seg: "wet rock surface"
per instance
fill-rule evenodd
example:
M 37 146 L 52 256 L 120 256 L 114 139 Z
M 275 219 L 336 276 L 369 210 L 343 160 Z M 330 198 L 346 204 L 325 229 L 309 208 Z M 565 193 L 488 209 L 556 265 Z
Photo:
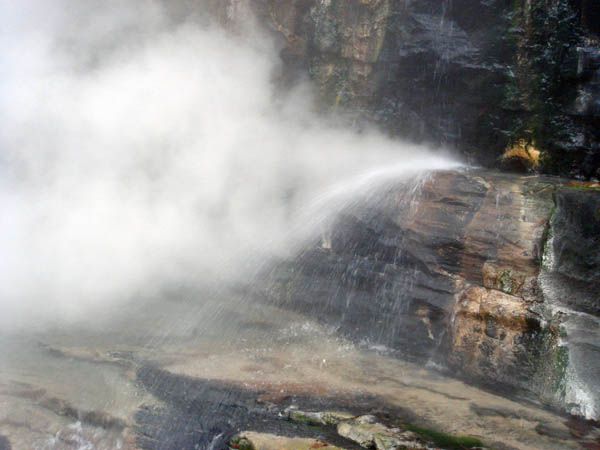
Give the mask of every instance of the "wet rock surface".
M 302 411 L 295 408 L 288 408 L 285 413 L 289 420 L 296 422 L 305 423 L 311 425 L 336 425 L 343 421 L 347 421 L 355 418 L 356 416 L 347 412 L 333 411 L 313 412 Z
M 349 114 L 356 121 L 374 121 L 393 133 L 417 140 L 433 141 L 458 148 L 481 163 L 498 167 L 502 153 L 521 140 L 543 151 L 542 166 L 547 172 L 598 178 L 600 163 L 599 109 L 600 63 L 597 22 L 600 17 L 591 2 L 556 0 L 549 3 L 540 0 L 508 2 L 492 1 L 428 1 L 379 0 L 375 1 L 251 0 L 264 24 L 283 38 L 282 56 L 291 77 L 308 73 L 318 86 L 324 107 Z
M 138 412 L 137 419 L 139 432 L 137 442 L 144 449 L 177 448 L 223 448 L 237 435 L 247 430 L 283 437 L 311 439 L 318 438 L 333 445 L 339 444 L 343 448 L 359 448 L 336 434 L 332 428 L 324 428 L 316 433 L 312 427 L 316 423 L 303 420 L 296 420 L 285 411 L 292 405 L 301 405 L 306 409 L 318 409 L 319 405 L 342 406 L 356 410 L 371 407 L 379 403 L 375 397 L 369 396 L 332 397 L 318 398 L 300 394 L 289 394 L 278 397 L 269 396 L 268 400 L 263 399 L 270 390 L 252 389 L 236 383 L 185 377 L 149 366 L 139 369 L 138 380 L 169 405 L 166 409 L 143 409 Z M 396 410 L 398 417 L 409 413 Z M 321 417 L 326 414 L 316 412 L 311 414 Z
M 317 439 L 277 436 L 272 434 L 251 432 L 243 432 L 230 440 L 229 445 L 231 449 L 246 450 L 304 450 L 312 449 L 335 450 L 341 450 L 340 448 L 318 439 Z
M 595 218 L 587 219 L 589 211 L 572 202 L 570 207 L 563 207 L 562 193 L 561 180 L 473 171 L 437 173 L 413 186 L 412 192 L 404 186 L 390 189 L 381 195 L 381 201 L 347 211 L 324 235 L 323 240 L 291 261 L 284 261 L 268 275 L 267 295 L 276 304 L 311 313 L 354 337 L 391 348 L 403 357 L 426 363 L 434 362 L 471 381 L 518 395 L 525 394 L 554 405 L 564 404 L 564 387 L 567 379 L 565 350 L 562 345 L 560 319 L 544 307 L 549 303 L 540 286 L 540 279 L 561 277 L 560 271 L 549 275 L 542 270 L 542 261 L 551 229 L 557 228 L 554 247 L 561 246 L 564 260 L 570 249 L 583 248 L 579 255 L 571 258 L 571 265 L 594 260 Z M 597 302 L 597 296 L 589 286 L 579 292 L 578 302 L 588 309 Z M 590 225 L 590 237 L 578 230 L 582 222 Z M 598 371 L 598 364 L 586 364 L 592 372 Z M 582 277 L 589 272 L 573 267 Z M 578 241 L 569 241 L 569 236 L 579 236 Z
M 417 433 L 419 445 L 430 443 L 433 436 L 446 439 L 450 436 L 433 431 L 441 429 L 453 435 L 477 436 L 494 448 L 553 449 L 578 448 L 577 442 L 591 442 L 596 429 L 594 425 L 575 424 L 564 428 L 565 417 L 487 393 L 436 373 L 371 350 L 362 351 L 325 330 L 302 322 L 289 328 L 294 316 L 285 314 L 284 327 L 276 322 L 241 335 L 228 344 L 219 333 L 219 341 L 197 340 L 168 342 L 148 348 L 113 343 L 108 347 L 82 347 L 79 334 L 70 345 L 48 344 L 41 353 L 61 366 L 68 362 L 69 373 L 43 372 L 38 385 L 5 385 L 0 393 L 0 401 L 10 406 L 0 418 L 0 431 L 8 437 L 15 448 L 79 449 L 84 444 L 96 449 L 164 449 L 227 448 L 234 436 L 249 433 L 265 445 L 315 445 L 318 449 L 325 444 L 347 449 L 361 449 L 359 443 L 339 435 L 337 428 L 343 422 L 354 423 L 356 418 L 370 414 L 377 419 L 364 420 L 377 428 L 380 446 L 414 437 L 406 432 Z M 126 402 L 119 407 L 111 401 L 101 402 L 95 410 L 98 416 L 123 417 L 127 425 L 123 431 L 100 421 L 88 422 L 85 415 L 62 415 L 63 410 L 90 411 L 82 397 L 71 398 L 60 383 L 79 384 L 91 392 L 88 379 L 78 376 L 90 365 L 101 376 L 116 366 L 122 379 L 117 391 L 124 393 L 131 389 L 138 393 L 133 402 L 118 397 L 113 401 Z M 262 316 L 245 319 L 251 323 L 260 323 L 278 316 L 264 306 L 256 308 Z M 39 400 L 45 397 L 61 407 L 46 408 Z M 577 434 L 566 439 L 564 432 L 577 429 Z M 230 325 L 222 322 L 218 329 L 231 330 Z M 457 448 L 439 443 L 432 448 Z M 115 355 L 119 355 L 120 365 L 113 365 Z M 269 342 L 262 333 L 268 333 Z
M 600 286 L 600 236 L 600 190 L 576 185 L 572 187 L 565 187 L 558 190 L 555 195 L 556 203 L 556 210 L 552 220 L 552 228 L 553 262 L 555 271 L 567 277 L 587 284 L 590 290 Z M 596 297 L 596 315 L 600 312 L 600 298 Z
M 244 450 L 301 449 L 323 448 L 328 449 L 342 448 L 347 449 L 372 448 L 378 450 L 452 448 L 473 448 L 481 446 L 479 440 L 472 438 L 459 438 L 463 444 L 452 443 L 447 447 L 441 446 L 399 424 L 393 427 L 386 426 L 374 415 L 360 415 L 359 411 L 377 411 L 378 415 L 407 423 L 415 419 L 411 412 L 393 405 L 384 399 L 369 395 L 351 394 L 321 397 L 297 393 L 281 396 L 270 396 L 268 401 L 263 400 L 270 388 L 254 389 L 235 383 L 182 377 L 153 367 L 144 367 L 138 372 L 140 382 L 151 389 L 170 406 L 166 408 L 144 409 L 137 412 L 138 445 L 145 449 L 176 448 L 229 448 Z M 317 409 L 327 406 L 341 409 L 333 411 Z
M 600 192 L 584 185 L 570 183 L 555 192 L 556 208 L 550 222 L 548 242 L 540 282 L 548 309 L 561 323 L 564 365 L 566 377 L 571 381 L 562 386 L 562 395 L 568 408 L 572 413 L 591 418 L 598 418 L 600 413 L 600 396 L 597 381 L 600 376 L 600 369 L 596 363 L 600 357 L 600 298 L 598 294 L 600 262 L 598 258 L 597 246 L 600 242 L 600 224 L 599 219 Z
M 337 425 L 337 430 L 338 434 L 351 440 L 366 448 L 375 448 L 379 450 L 387 450 L 400 448 L 423 449 L 427 448 L 424 442 L 419 439 L 417 435 L 409 431 L 398 429 L 389 428 L 378 422 L 376 416 L 368 415 L 358 417 L 358 418 L 342 422 Z

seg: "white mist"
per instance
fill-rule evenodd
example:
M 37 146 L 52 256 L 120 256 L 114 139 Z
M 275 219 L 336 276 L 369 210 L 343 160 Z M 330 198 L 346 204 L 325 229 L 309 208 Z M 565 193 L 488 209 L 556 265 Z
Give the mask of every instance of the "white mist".
M 6 26 L 1 36 L 0 137 L 0 316 L 1 326 L 32 321 L 78 320 L 99 310 L 116 309 L 123 301 L 159 291 L 165 285 L 200 281 L 221 282 L 243 276 L 248 256 L 281 248 L 297 212 L 323 193 L 360 185 L 370 174 L 393 166 L 394 177 L 420 170 L 450 167 L 456 164 L 424 148 L 388 139 L 374 131 L 358 133 L 332 125 L 311 112 L 312 93 L 305 84 L 284 95 L 275 91 L 272 81 L 279 64 L 276 45 L 251 27 L 232 36 L 222 29 L 189 21 L 174 23 L 160 3 L 145 0 L 93 2 L 25 0 L 1 3 L 0 13 Z

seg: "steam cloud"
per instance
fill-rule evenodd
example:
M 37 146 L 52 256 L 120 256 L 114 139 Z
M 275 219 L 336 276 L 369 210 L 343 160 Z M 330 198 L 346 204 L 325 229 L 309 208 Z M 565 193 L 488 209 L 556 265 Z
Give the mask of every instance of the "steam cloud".
M 244 274 L 249 255 L 272 251 L 285 243 L 297 215 L 315 196 L 379 167 L 395 167 L 394 171 L 442 168 L 452 163 L 426 149 L 392 141 L 374 132 L 358 133 L 327 124 L 311 112 L 312 91 L 304 84 L 283 96 L 274 91 L 272 79 L 279 65 L 275 43 L 250 27 L 233 35 L 216 26 L 193 20 L 174 21 L 166 4 L 145 0 L 91 2 L 72 0 L 0 0 L 3 26 L 0 43 L 0 210 L 0 327 L 34 319 L 75 320 L 98 309 L 116 309 L 123 300 L 156 292 L 170 283 L 229 280 Z

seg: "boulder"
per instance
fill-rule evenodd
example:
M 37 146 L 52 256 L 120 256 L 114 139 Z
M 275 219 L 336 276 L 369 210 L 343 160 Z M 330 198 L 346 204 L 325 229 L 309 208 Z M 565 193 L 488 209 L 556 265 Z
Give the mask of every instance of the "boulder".
M 304 423 L 311 425 L 336 425 L 342 421 L 354 418 L 355 416 L 349 413 L 335 411 L 313 412 L 307 412 L 292 408 L 287 408 L 285 413 L 290 420 L 295 422 Z
M 325 450 L 343 450 L 338 447 L 329 444 L 318 439 L 282 436 L 266 433 L 262 433 L 247 431 L 239 434 L 230 440 L 229 448 L 239 450 L 312 450 L 316 449 Z
M 340 422 L 337 427 L 337 431 L 339 435 L 355 442 L 365 448 L 374 448 L 378 450 L 421 449 L 426 449 L 427 447 L 415 433 L 395 428 L 389 428 L 378 422 L 375 417 L 370 416 L 362 416 L 352 420 Z

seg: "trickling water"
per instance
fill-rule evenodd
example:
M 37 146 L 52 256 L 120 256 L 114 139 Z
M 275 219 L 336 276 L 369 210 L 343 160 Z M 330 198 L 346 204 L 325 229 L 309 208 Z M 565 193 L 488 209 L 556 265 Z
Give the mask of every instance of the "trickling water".
M 539 276 L 539 282 L 543 292 L 549 316 L 559 319 L 564 335 L 561 339 L 560 345 L 567 349 L 568 355 L 568 361 L 565 373 L 565 389 L 563 402 L 570 413 L 590 419 L 600 419 L 600 392 L 596 391 L 598 371 L 598 344 L 600 340 L 600 318 L 582 311 L 575 310 L 572 305 L 577 304 L 577 298 L 590 296 L 588 291 L 578 292 L 577 283 L 556 272 L 556 260 L 554 246 L 554 237 L 552 233 L 547 242 L 542 261 L 543 268 Z

